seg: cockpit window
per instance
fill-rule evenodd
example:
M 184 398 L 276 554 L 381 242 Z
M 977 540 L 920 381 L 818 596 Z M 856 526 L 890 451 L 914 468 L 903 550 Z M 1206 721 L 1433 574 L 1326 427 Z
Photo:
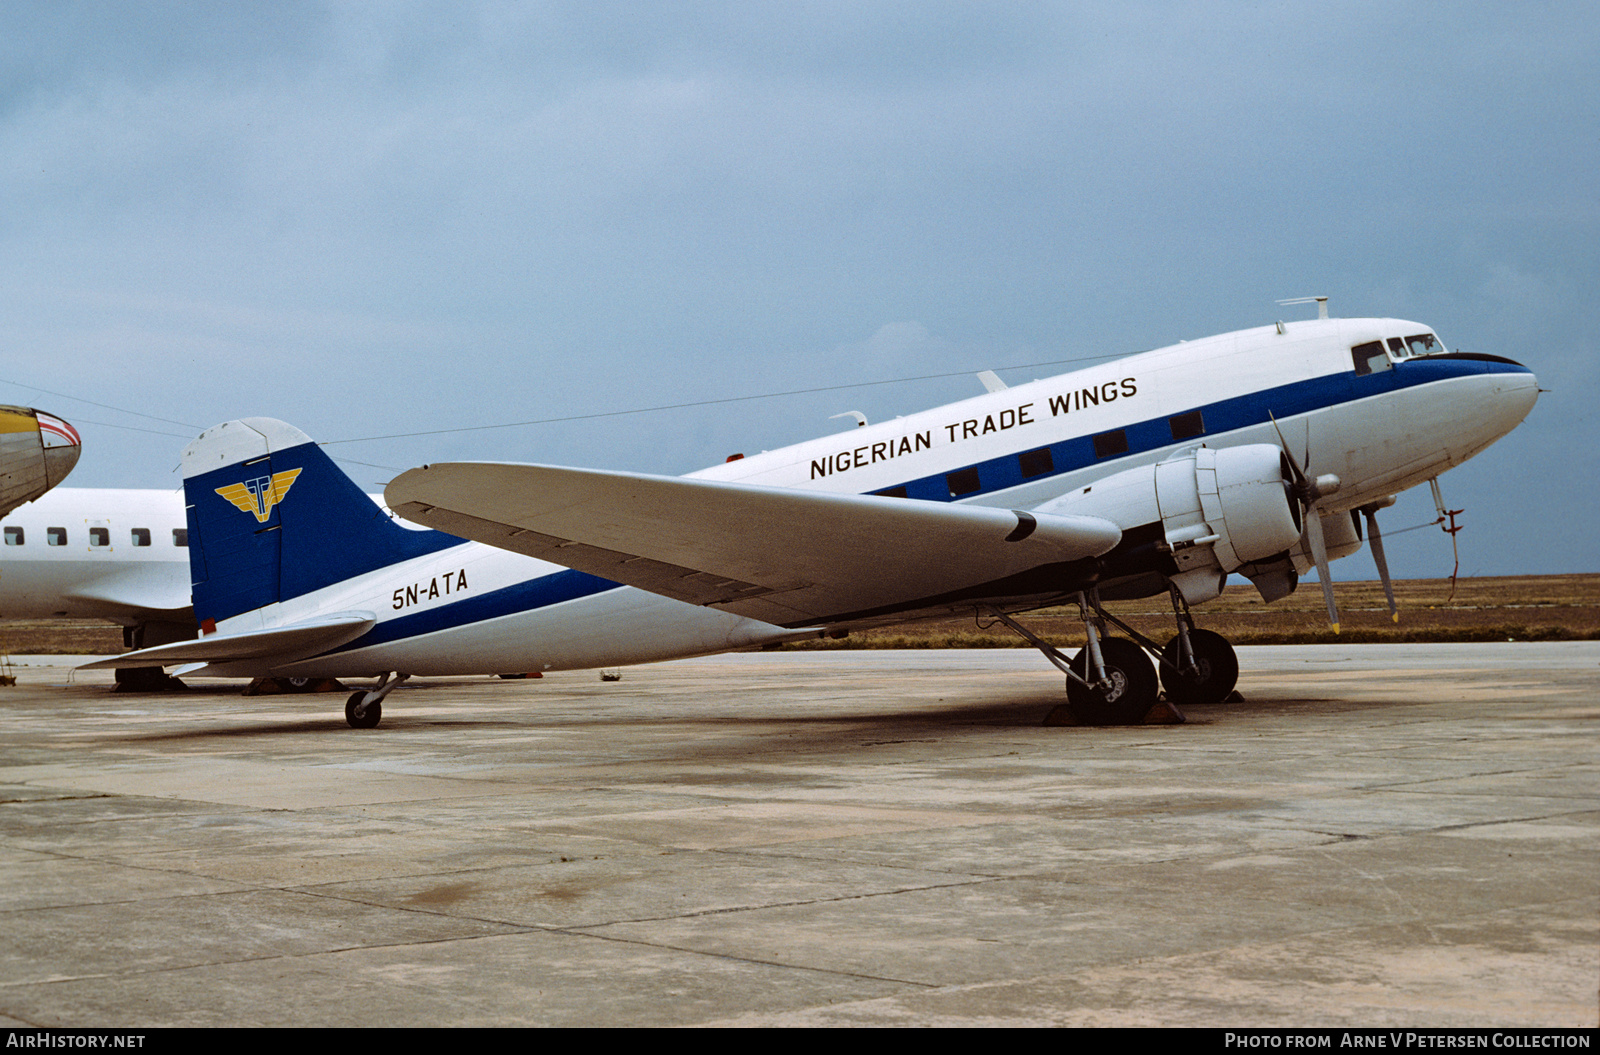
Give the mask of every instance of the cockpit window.
M 1405 342 L 1411 356 L 1419 356 L 1437 354 L 1447 351 L 1442 343 L 1432 332 L 1406 337 Z
M 1374 341 L 1353 347 L 1351 351 L 1356 374 L 1359 376 L 1372 374 L 1375 370 L 1385 370 L 1392 367 L 1382 341 Z

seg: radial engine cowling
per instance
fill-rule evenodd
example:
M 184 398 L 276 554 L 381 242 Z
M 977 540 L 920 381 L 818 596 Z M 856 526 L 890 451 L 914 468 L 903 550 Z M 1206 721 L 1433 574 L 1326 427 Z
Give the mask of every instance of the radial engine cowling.
M 1214 449 L 1203 447 L 1173 456 L 1161 462 L 1121 472 L 1039 507 L 1042 513 L 1100 515 L 1126 530 L 1158 522 L 1175 570 L 1171 578 L 1190 604 L 1217 597 L 1229 572 L 1285 552 L 1299 541 L 1302 531 L 1300 506 L 1291 494 L 1292 474 L 1281 449 L 1269 443 Z

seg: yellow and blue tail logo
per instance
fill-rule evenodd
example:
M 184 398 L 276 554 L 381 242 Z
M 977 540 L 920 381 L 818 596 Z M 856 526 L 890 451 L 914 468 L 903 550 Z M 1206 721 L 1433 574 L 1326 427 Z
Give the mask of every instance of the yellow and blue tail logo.
M 310 440 L 266 452 L 255 445 L 238 443 L 236 430 L 217 428 L 200 437 L 185 456 L 200 466 L 215 459 L 229 462 L 186 477 L 192 592 L 196 620 L 222 620 L 275 603 L 281 603 L 387 566 L 466 543 L 461 539 L 431 531 L 414 531 L 399 526 Z M 304 435 L 279 422 L 251 418 L 250 430 L 269 429 L 279 441 Z M 294 503 L 285 500 L 293 487 Z
M 216 493 L 242 511 L 252 513 L 258 522 L 265 523 L 270 517 L 272 508 L 283 501 L 293 483 L 302 470 L 296 468 L 214 489 Z

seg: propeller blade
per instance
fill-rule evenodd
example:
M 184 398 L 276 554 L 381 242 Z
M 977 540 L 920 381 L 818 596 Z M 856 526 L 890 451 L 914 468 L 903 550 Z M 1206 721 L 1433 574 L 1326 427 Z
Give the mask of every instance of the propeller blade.
M 1305 467 L 1296 461 L 1273 414 L 1269 410 L 1269 417 L 1278 436 L 1283 453 L 1293 472 L 1295 496 L 1303 508 L 1306 539 L 1310 545 L 1314 562 L 1322 588 L 1330 624 L 1337 635 L 1340 631 L 1340 620 L 1332 583 L 1324 533 L 1319 512 L 1315 506 L 1316 500 L 1325 495 L 1330 495 L 1340 490 L 1341 482 L 1337 475 L 1325 474 L 1314 479 L 1308 477 L 1306 469 L 1309 465 L 1310 451 L 1310 434 L 1308 421 L 1306 436 Z
M 1325 539 L 1320 516 L 1314 508 L 1309 510 L 1306 520 L 1306 536 L 1310 544 L 1315 565 L 1321 584 L 1330 623 L 1336 635 L 1340 632 L 1340 620 L 1332 584 Z
M 1387 564 L 1381 536 L 1376 519 L 1376 506 L 1366 506 L 1361 508 L 1366 524 L 1368 537 L 1376 567 L 1385 592 L 1392 621 L 1398 623 L 1399 617 L 1391 579 Z
M 1304 492 L 1308 486 L 1308 479 L 1306 473 L 1293 456 L 1274 415 L 1269 410 L 1269 417 L 1279 440 L 1279 444 L 1293 472 L 1295 486 L 1298 492 Z
M 1273 415 L 1269 411 L 1269 417 L 1278 436 L 1283 454 L 1292 471 L 1294 492 L 1309 513 L 1312 504 L 1318 499 L 1332 495 L 1341 489 L 1342 482 L 1336 474 L 1322 474 L 1313 479 L 1308 474 L 1310 462 L 1309 435 L 1309 423 L 1307 427 L 1307 441 L 1304 466 L 1295 459 L 1284 438 L 1281 429 Z

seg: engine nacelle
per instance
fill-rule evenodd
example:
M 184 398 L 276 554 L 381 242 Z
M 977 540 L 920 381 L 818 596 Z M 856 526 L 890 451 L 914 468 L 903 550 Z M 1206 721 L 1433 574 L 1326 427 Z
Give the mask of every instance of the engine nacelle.
M 1335 512 L 1320 517 L 1329 562 L 1354 554 L 1363 547 L 1363 539 L 1354 517 L 1350 512 Z M 1289 554 L 1298 573 L 1305 574 L 1315 565 L 1309 541 L 1303 537 Z
M 1169 574 L 1189 604 L 1218 596 L 1228 574 L 1253 562 L 1283 554 L 1302 538 L 1300 507 L 1291 494 L 1292 474 L 1281 449 L 1269 443 L 1215 449 L 1200 447 L 1158 463 L 1123 471 L 1038 507 L 1043 513 L 1092 515 L 1107 518 L 1126 530 L 1159 523 L 1166 550 L 1177 569 Z
M 1239 568 L 1238 572 L 1251 580 L 1265 602 L 1271 603 L 1294 592 L 1301 576 L 1315 567 L 1309 540 L 1303 535 L 1293 549 L 1268 560 L 1249 563 Z M 1320 517 L 1326 548 L 1330 562 L 1357 552 L 1363 544 L 1359 528 L 1351 513 L 1337 512 Z

